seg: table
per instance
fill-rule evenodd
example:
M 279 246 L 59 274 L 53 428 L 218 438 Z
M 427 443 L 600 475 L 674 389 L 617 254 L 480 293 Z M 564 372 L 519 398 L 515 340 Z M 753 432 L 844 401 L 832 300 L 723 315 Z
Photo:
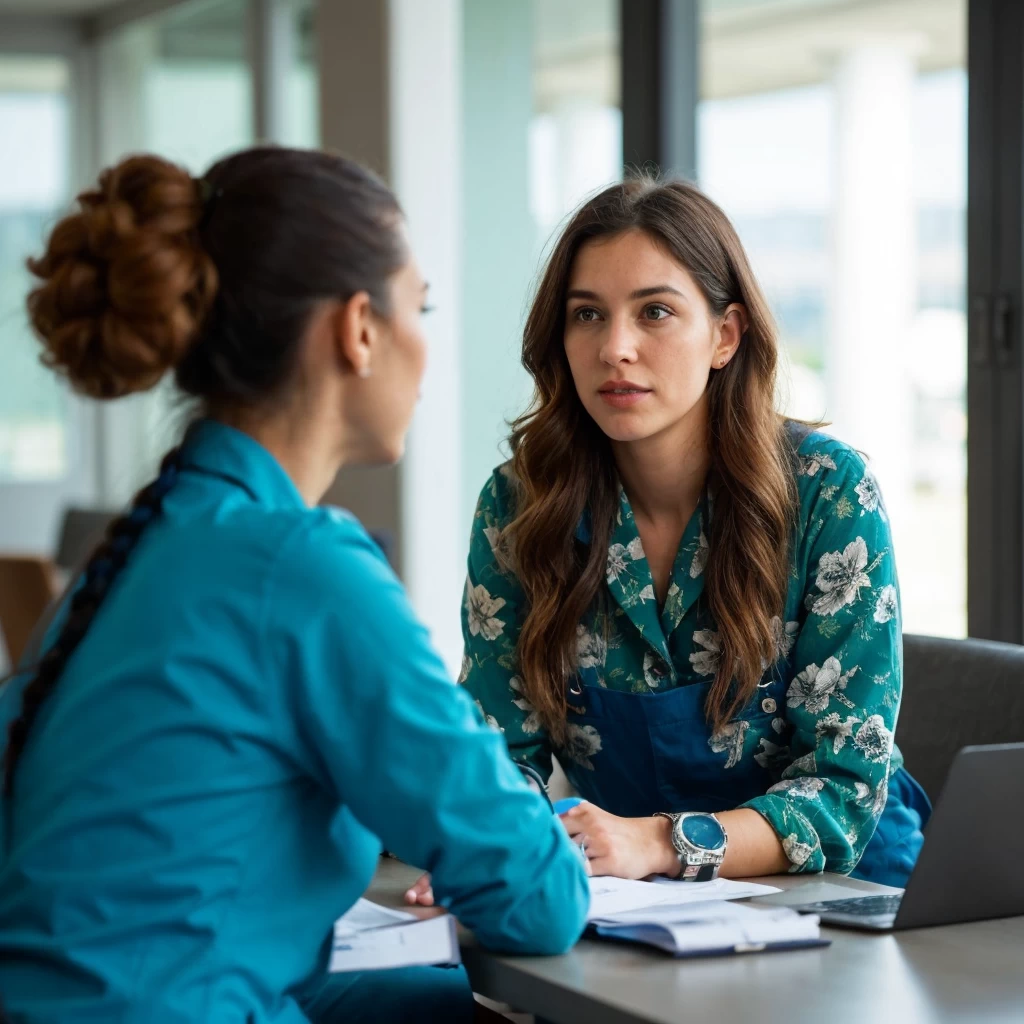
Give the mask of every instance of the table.
M 1024 1024 L 1024 917 L 880 935 L 823 928 L 833 945 L 819 949 L 678 961 L 652 950 L 584 939 L 566 956 L 540 958 L 501 956 L 483 950 L 466 930 L 462 932 L 462 955 L 475 992 L 562 1024 L 676 1024 L 688 1020 L 706 1024 L 804 1024 L 889 1024 L 948 1024 L 955 1021 L 965 1024 Z M 837 875 L 758 878 L 785 891 L 753 902 L 787 903 L 893 890 Z M 396 907 L 419 873 L 395 861 L 384 861 L 367 897 Z

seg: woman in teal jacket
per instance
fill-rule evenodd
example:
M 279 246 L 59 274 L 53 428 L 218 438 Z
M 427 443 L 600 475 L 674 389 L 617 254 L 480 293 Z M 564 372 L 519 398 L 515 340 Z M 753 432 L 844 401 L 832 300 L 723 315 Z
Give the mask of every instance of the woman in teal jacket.
M 0 835 L 0 1001 L 15 1022 L 299 1022 L 473 1019 L 473 1001 L 464 972 L 427 968 L 367 975 L 325 973 L 332 924 L 368 887 L 382 846 L 431 871 L 441 900 L 489 946 L 523 953 L 559 953 L 579 937 L 588 893 L 580 860 L 542 799 L 529 789 L 468 697 L 451 682 L 380 552 L 353 518 L 315 507 L 342 465 L 388 463 L 400 457 L 425 362 L 419 317 L 426 289 L 405 243 L 400 212 L 392 194 L 367 172 L 338 156 L 262 148 L 222 160 L 201 181 L 153 156 L 131 158 L 106 173 L 53 232 L 45 255 L 30 266 L 39 281 L 28 306 L 48 363 L 87 396 L 114 398 L 151 388 L 171 369 L 183 391 L 202 402 L 203 414 L 94 554 L 35 660 L 0 691 L 0 723 L 7 727 Z

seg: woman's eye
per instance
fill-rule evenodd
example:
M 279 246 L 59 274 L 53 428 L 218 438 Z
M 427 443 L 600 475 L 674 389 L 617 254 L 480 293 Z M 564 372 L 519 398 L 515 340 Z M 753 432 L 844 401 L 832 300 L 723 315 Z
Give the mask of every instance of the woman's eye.
M 652 320 L 662 320 L 671 315 L 670 311 L 665 307 L 656 305 L 647 307 L 644 312 L 645 318 Z
M 591 307 L 584 307 L 575 312 L 574 317 L 578 322 L 585 323 L 592 323 L 599 319 L 600 314 L 597 310 Z

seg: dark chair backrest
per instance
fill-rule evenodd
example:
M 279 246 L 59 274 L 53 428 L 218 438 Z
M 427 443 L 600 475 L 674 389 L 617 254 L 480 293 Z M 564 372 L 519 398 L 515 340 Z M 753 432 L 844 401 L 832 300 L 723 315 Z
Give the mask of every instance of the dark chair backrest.
M 108 525 L 118 513 L 112 510 L 70 507 L 65 510 L 58 540 L 55 561 L 58 567 L 66 571 L 80 568 L 102 539 Z
M 30 556 L 0 556 L 0 634 L 6 653 L 8 667 L 12 668 L 20 662 L 32 638 L 36 625 L 61 588 L 51 560 Z
M 956 640 L 908 634 L 904 636 L 904 677 L 903 698 L 895 739 L 904 756 L 907 770 L 920 782 L 933 802 L 937 799 L 956 752 L 965 745 L 1024 741 L 1024 647 L 981 640 Z

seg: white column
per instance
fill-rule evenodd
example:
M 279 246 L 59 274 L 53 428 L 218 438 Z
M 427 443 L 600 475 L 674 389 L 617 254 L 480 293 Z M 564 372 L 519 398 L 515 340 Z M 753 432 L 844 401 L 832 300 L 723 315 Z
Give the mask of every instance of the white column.
M 253 84 L 253 114 L 254 136 L 258 142 L 283 143 L 287 135 L 287 95 L 289 74 L 295 62 L 296 41 L 294 28 L 295 16 L 289 0 L 251 0 L 248 8 L 249 58 Z
M 322 144 L 361 160 L 387 177 L 404 209 L 411 246 L 431 287 L 430 303 L 437 309 L 425 322 L 429 346 L 427 371 L 405 458 L 397 470 L 343 471 L 327 498 L 352 510 L 367 525 L 397 532 L 399 568 L 415 609 L 428 628 L 454 679 L 461 661 L 462 645 L 459 613 L 468 541 L 461 483 L 459 323 L 462 140 L 461 136 L 462 0 L 319 0 L 317 9 Z
M 390 111 L 390 179 L 406 214 L 411 244 L 430 287 L 430 303 L 436 308 L 426 321 L 429 344 L 427 370 L 402 469 L 401 520 L 404 576 L 412 602 L 453 674 L 460 666 L 463 646 L 458 612 L 464 580 L 468 538 L 465 534 L 466 510 L 462 508 L 459 325 L 461 258 L 461 135 L 462 0 L 391 0 L 389 21 Z
M 912 394 L 907 368 L 910 326 L 916 303 L 915 229 L 911 171 L 912 91 L 915 73 L 913 40 L 865 41 L 840 55 L 834 78 L 837 114 L 834 146 L 835 168 L 834 248 L 831 317 L 827 355 L 829 414 L 835 434 L 864 452 L 870 459 L 885 496 L 897 544 L 909 521 L 912 474 Z
M 558 180 L 560 212 L 559 221 L 575 209 L 586 196 L 622 177 L 621 145 L 621 115 L 612 108 L 598 105 L 591 97 L 564 99 L 554 110 L 558 152 L 557 165 L 549 170 Z

